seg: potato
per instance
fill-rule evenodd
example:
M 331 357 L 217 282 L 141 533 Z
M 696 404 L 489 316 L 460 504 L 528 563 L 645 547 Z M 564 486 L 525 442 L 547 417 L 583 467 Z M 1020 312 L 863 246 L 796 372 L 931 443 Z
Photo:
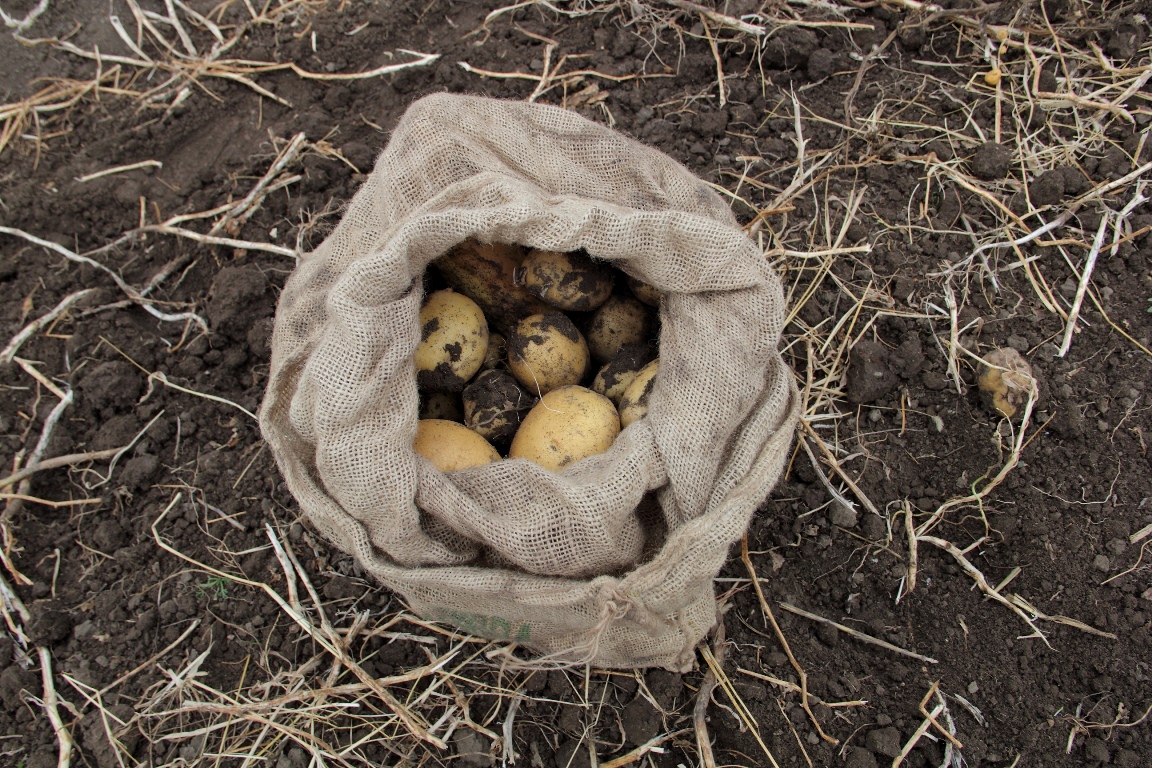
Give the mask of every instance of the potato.
M 471 239 L 463 242 L 432 263 L 451 288 L 472 299 L 481 307 L 492 326 L 504 334 L 513 328 L 520 319 L 531 314 L 548 312 L 553 309 L 513 284 L 514 273 L 524 259 L 525 251 L 521 246 L 502 244 L 483 244 Z
M 1014 348 L 1000 348 L 992 351 L 983 358 L 985 363 L 978 376 L 978 385 L 986 405 L 1003 417 L 1011 419 L 1015 415 L 1018 408 L 1026 402 L 1035 385 L 1035 380 L 1029 363 Z
M 461 424 L 445 420 L 427 419 L 418 421 L 417 433 L 413 446 L 415 451 L 429 460 L 441 471 L 446 472 L 484 465 L 502 459 L 496 449 L 479 435 Z
M 658 360 L 654 360 L 636 374 L 625 390 L 620 402 L 620 413 L 621 423 L 625 427 L 647 415 L 649 397 L 652 391 L 658 367 Z
M 516 286 L 523 286 L 527 292 L 552 306 L 565 311 L 591 311 L 602 305 L 611 295 L 614 281 L 613 272 L 607 265 L 594 261 L 581 251 L 565 253 L 551 251 L 531 250 L 515 274 Z
M 499 368 L 504 364 L 507 355 L 506 340 L 504 336 L 498 333 L 490 332 L 489 337 L 489 343 L 484 362 L 482 364 L 481 369 L 485 371 Z
M 446 288 L 429 296 L 420 311 L 421 341 L 414 354 L 418 383 L 422 388 L 436 391 L 459 392 L 480 368 L 485 358 L 489 335 L 487 322 L 479 306 L 469 298 Z
M 541 395 L 564 385 L 577 384 L 583 379 L 589 364 L 589 351 L 585 340 L 571 320 L 561 313 L 554 312 L 532 315 L 522 320 L 507 339 L 509 367 L 516 379 L 532 393 Z
M 438 392 L 430 392 L 422 394 L 419 414 L 421 419 L 434 419 L 458 422 L 463 422 L 464 416 L 460 396 L 454 393 Z
M 596 311 L 588 328 L 587 340 L 590 353 L 597 362 L 606 363 L 612 359 L 625 344 L 642 343 L 648 342 L 655 332 L 656 324 L 654 313 L 637 299 L 624 296 L 613 296 Z
M 553 471 L 557 471 L 583 458 L 607 451 L 620 431 L 620 422 L 615 408 L 609 399 L 581 386 L 568 385 L 547 393 L 525 418 L 511 445 L 508 458 L 525 458 Z
M 536 404 L 536 398 L 527 393 L 510 374 L 502 370 L 489 370 L 481 373 L 463 392 L 464 424 L 492 443 L 505 446 L 512 440 L 526 413 Z
M 599 370 L 591 386 L 592 390 L 606 396 L 618 405 L 628 385 L 642 368 L 655 357 L 655 348 L 646 344 L 629 344 L 623 346 L 616 356 Z
M 627 284 L 634 296 L 647 305 L 654 307 L 659 307 L 661 293 L 656 288 L 633 277 L 629 276 L 627 279 Z

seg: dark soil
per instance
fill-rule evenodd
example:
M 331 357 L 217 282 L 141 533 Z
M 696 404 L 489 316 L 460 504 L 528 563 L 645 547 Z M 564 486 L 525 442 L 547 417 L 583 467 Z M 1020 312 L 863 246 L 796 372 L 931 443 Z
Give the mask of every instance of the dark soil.
M 1000 143 L 994 143 L 995 98 L 962 86 L 981 71 L 969 26 L 874 6 L 849 15 L 868 27 L 786 26 L 761 46 L 681 13 L 678 29 L 626 24 L 615 12 L 568 19 L 533 7 L 503 14 L 472 36 L 494 3 L 400 0 L 388 4 L 332 3 L 289 24 L 253 26 L 231 57 L 294 62 L 314 72 L 353 72 L 384 65 L 400 47 L 442 54 L 435 64 L 373 79 L 330 84 L 279 72 L 255 76 L 289 108 L 239 83 L 206 77 L 170 115 L 108 92 L 84 98 L 45 128 L 42 146 L 16 136 L 2 158 L 0 222 L 82 253 L 105 246 L 136 226 L 242 199 L 276 154 L 271 141 L 303 132 L 344 155 L 306 154 L 298 182 L 270 196 L 233 237 L 288 246 L 316 244 L 357 189 L 403 110 L 421 95 L 445 90 L 526 99 L 535 80 L 482 78 L 460 67 L 537 73 L 567 53 L 583 68 L 639 80 L 590 79 L 544 96 L 651 144 L 760 207 L 793 177 L 793 92 L 802 105 L 809 153 L 847 143 L 845 166 L 763 223 L 793 249 L 822 231 L 827 204 L 837 231 L 851 190 L 867 190 L 843 244 L 872 244 L 871 252 L 839 257 L 789 329 L 790 337 L 846 312 L 840 284 L 882 296 L 860 319 L 875 319 L 847 370 L 848 416 L 822 436 L 844 448 L 840 463 L 886 518 L 832 499 L 802 450 L 751 526 L 747 543 L 776 617 L 820 701 L 867 701 L 862 707 L 812 707 L 836 747 L 818 736 L 796 696 L 745 672 L 798 681 L 735 557 L 719 576 L 727 608 L 725 670 L 779 765 L 887 765 L 925 718 L 917 708 L 938 680 L 968 766 L 1152 765 L 1152 723 L 1127 727 L 1152 705 L 1152 552 L 1128 538 L 1152 521 L 1150 357 L 1130 340 L 1152 347 L 1150 206 L 1131 210 L 1133 238 L 1102 254 L 1092 280 L 1112 324 L 1087 300 L 1068 356 L 1056 357 L 1065 322 L 1039 301 L 1024 269 L 999 269 L 997 287 L 974 269 L 955 283 L 963 345 L 977 353 L 1005 345 L 1021 350 L 1037 374 L 1041 392 L 1024 458 L 983 505 L 952 510 L 935 534 L 956 543 L 994 586 L 1020 567 L 1009 588 L 1047 615 L 1068 615 L 1113 638 L 1046 621 L 1047 644 L 1006 608 L 984 598 L 952 556 L 921 543 L 917 587 L 897 600 L 909 561 L 901 505 L 926 514 L 996 472 L 1013 437 L 977 398 L 971 361 L 961 358 L 962 394 L 947 376 L 948 313 L 924 320 L 927 304 L 946 307 L 936 270 L 972 252 L 968 231 L 1002 227 L 974 191 L 953 183 L 926 183 L 922 158 L 930 153 L 988 183 L 1007 207 L 1055 206 L 1146 161 L 1148 113 L 1105 122 L 1106 141 L 1046 169 L 1023 167 L 1016 136 L 1044 134 L 1044 113 L 1025 125 L 1005 109 Z M 44 457 L 134 445 L 110 470 L 108 460 L 37 473 L 28 493 L 54 502 L 99 498 L 101 503 L 54 507 L 29 502 L 8 512 L 14 589 L 30 610 L 28 640 L 51 650 L 62 717 L 79 746 L 72 765 L 119 765 L 92 695 L 161 652 L 198 621 L 186 639 L 99 698 L 114 719 L 125 765 L 241 765 L 239 757 L 217 758 L 221 731 L 196 735 L 196 721 L 140 711 L 176 672 L 205 651 L 200 682 L 230 693 L 296 669 L 318 651 L 265 593 L 238 580 L 284 586 L 263 526 L 281 527 L 333 616 L 392 616 L 401 605 L 303 524 L 252 419 L 263 393 L 276 297 L 294 263 L 282 255 L 152 234 L 93 256 L 139 288 L 173 260 L 177 266 L 151 295 L 165 312 L 192 308 L 207 319 L 211 333 L 160 320 L 135 305 L 99 309 L 124 298 L 107 274 L 14 236 L 0 236 L 0 342 L 83 287 L 95 292 L 24 345 L 18 355 L 75 397 L 49 439 Z M 665 732 L 679 732 L 645 759 L 658 766 L 696 765 L 691 712 L 703 672 L 500 674 L 490 665 L 469 675 L 522 693 L 512 738 L 517 765 L 588 766 L 590 742 L 603 762 Z M 0 765 L 54 766 L 58 744 L 43 709 L 38 661 L 8 631 L 0 642 Z M 14 363 L 0 369 L 0 456 L 7 467 L 33 450 L 56 396 Z M 444 753 L 417 751 L 412 764 L 486 765 L 512 700 L 488 687 L 470 699 L 470 716 L 486 730 L 458 728 Z M 4 37 L 1 88 L 12 101 L 36 91 L 35 75 L 91 79 L 96 63 L 44 46 L 27 49 Z M 1131 10 L 1078 21 L 1071 43 L 1096 42 L 1119 65 L 1148 66 L 1147 20 Z M 404 623 L 390 631 L 427 635 L 429 644 L 374 635 L 351 646 L 370 675 L 395 675 L 447 650 L 446 637 Z M 75 32 L 75 45 L 130 56 L 98 2 L 81 15 L 59 3 L 24 34 L 38 37 Z M 758 766 L 770 763 L 723 689 L 707 711 L 717 764 Z M 1075 293 L 1086 248 L 1069 245 L 1070 262 L 1034 244 L 1023 247 L 1065 308 Z M 930 664 L 889 652 L 778 608 L 784 601 L 938 661 Z M 295 738 L 278 737 L 263 758 L 277 768 L 309 765 L 310 754 Z M 1089 204 L 1053 236 L 1090 241 L 1103 211 Z M 930 732 L 903 764 L 940 766 L 945 741 Z M 147 159 L 159 166 L 80 182 L 84 174 Z M 718 36 L 728 101 L 721 107 L 709 34 Z M 364 736 L 331 721 L 323 735 L 338 749 Z M 1012 22 L 1013 10 L 990 4 L 972 17 L 994 25 Z M 431 721 L 478 689 L 463 676 Z M 232 577 L 216 577 L 162 550 L 161 542 Z M 813 275 L 781 261 L 798 298 Z M 1043 3 L 1057 23 L 1069 22 L 1078 3 Z M 857 81 L 861 58 L 877 45 L 884 56 Z M 752 0 L 731 0 L 722 6 L 733 16 L 758 10 Z M 802 373 L 807 362 L 802 341 L 790 347 L 790 359 Z M 373 745 L 374 764 L 397 764 L 397 756 Z M 228 24 L 248 17 L 241 2 L 222 14 Z M 195 397 L 145 373 L 230 402 Z M 880 114 L 874 133 L 845 129 Z M 1044 71 L 1048 91 L 1067 73 Z M 323 683 L 329 661 L 307 674 Z M 756 213 L 736 202 L 742 222 Z M 21 14 L 32 2 L 4 4 Z

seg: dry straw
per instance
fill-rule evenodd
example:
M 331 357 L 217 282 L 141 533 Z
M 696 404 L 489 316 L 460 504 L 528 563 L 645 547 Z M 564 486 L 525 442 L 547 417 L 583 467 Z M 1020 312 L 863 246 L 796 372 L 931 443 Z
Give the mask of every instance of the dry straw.
M 959 317 L 977 292 L 986 292 L 997 308 L 1014 306 L 1018 287 L 1059 322 L 1061 349 L 1076 350 L 1078 330 L 1101 321 L 1143 354 L 1151 352 L 1108 314 L 1095 265 L 1143 233 L 1131 223 L 1152 167 L 1144 161 L 1143 132 L 1129 172 L 1055 205 L 1037 206 L 1028 196 L 1029 182 L 1044 172 L 1116 147 L 1109 130 L 1150 114 L 1137 96 L 1152 78 L 1148 64 L 1119 62 L 1031 8 L 1003 27 L 991 27 L 977 16 L 903 0 L 903 27 L 955 35 L 957 56 L 931 65 L 939 77 L 900 71 L 890 36 L 852 65 L 840 122 L 816 114 L 806 106 L 807 85 L 780 96 L 764 117 L 791 125 L 794 157 L 782 163 L 741 156 L 717 185 L 784 280 L 789 307 L 785 349 L 803 394 L 802 441 L 791 461 L 808 461 L 831 496 L 848 506 L 884 512 L 860 487 L 860 421 L 843 393 L 850 348 L 887 315 L 931 323 L 955 391 L 981 352 Z M 0 600 L 6 624 L 41 669 L 41 706 L 58 742 L 60 767 L 75 763 L 75 711 L 94 713 L 111 744 L 138 727 L 154 745 L 186 749 L 195 764 L 262 764 L 299 744 L 313 760 L 331 765 L 379 764 L 381 754 L 414 764 L 444 760 L 440 747 L 464 728 L 482 737 L 492 755 L 527 763 L 526 746 L 516 738 L 530 704 L 556 706 L 547 696 L 526 693 L 521 675 L 505 670 L 506 648 L 396 609 L 376 617 L 319 600 L 308 572 L 279 528 L 265 531 L 280 571 L 272 584 L 244 579 L 237 568 L 206 563 L 174 550 L 162 529 L 171 513 L 192 501 L 178 496 L 153 526 L 157 543 L 196 571 L 248 587 L 279 610 L 307 651 L 299 664 L 276 664 L 274 652 L 255 644 L 236 690 L 216 690 L 200 674 L 215 649 L 196 651 L 188 644 L 199 628 L 195 622 L 150 659 L 98 691 L 53 670 L 50 651 L 26 645 L 28 613 L 7 581 L 28 582 L 13 563 L 14 535 L 4 516 Z M 159 121 L 182 107 L 194 89 L 227 80 L 278 99 L 259 79 L 274 69 L 325 79 L 380 76 L 386 69 L 331 75 L 229 55 L 252 27 L 305 19 L 322 4 L 297 0 L 245 5 L 247 21 L 226 26 L 220 13 L 201 14 L 175 0 L 162 16 L 128 3 L 136 33 L 116 29 L 133 55 L 109 58 L 60 40 L 33 41 L 94 63 L 91 80 L 51 80 L 25 100 L 0 106 L 0 152 L 47 151 L 78 107 L 94 99 L 124 99 Z M 83 255 L 13 228 L 5 231 L 62 258 L 96 266 L 125 297 L 118 303 L 86 309 L 87 291 L 76 292 L 25 326 L 4 348 L 3 358 L 13 363 L 23 346 L 61 324 L 135 305 L 194 334 L 203 318 L 150 297 L 188 262 L 175 260 L 138 288 L 100 264 L 103 255 L 158 235 L 183 237 L 205 246 L 258 249 L 293 258 L 300 249 L 235 238 L 269 193 L 292 188 L 303 152 L 331 152 L 331 145 L 284 137 L 262 178 L 240 202 L 163 221 L 154 218 L 104 248 Z M 485 25 L 508 24 L 513 12 L 531 7 L 545 19 L 614 13 L 639 34 L 689 37 L 694 23 L 716 62 L 716 81 L 709 90 L 654 107 L 663 112 L 688 112 L 699 102 L 720 103 L 733 80 L 760 73 L 726 71 L 722 56 L 732 44 L 750 45 L 758 57 L 779 29 L 796 25 L 853 28 L 851 9 L 830 3 L 796 4 L 738 18 L 682 0 L 646 3 L 532 0 L 492 11 Z M 999 464 L 964 493 L 924 511 L 900 499 L 887 519 L 894 535 L 873 550 L 893 552 L 907 567 L 902 599 L 916 600 L 916 570 L 934 551 L 957 562 L 986 596 L 1012 612 L 1038 637 L 1042 620 L 1106 635 L 1074 618 L 1046 615 L 1024 597 L 1006 592 L 1012 575 L 994 586 L 968 556 L 985 538 L 952 542 L 944 535 L 962 515 L 983 515 L 1042 428 L 1026 422 L 1009 435 Z M 850 225 L 866 219 L 908 243 L 928 234 L 968 238 L 970 248 L 927 274 L 910 302 L 868 267 L 869 244 L 848 241 Z M 610 122 L 612 103 L 593 87 L 597 81 L 641 78 L 580 68 L 548 38 L 546 67 L 474 74 L 529 83 L 533 100 L 594 107 Z M 860 171 L 896 162 L 920 167 L 922 183 L 909 197 L 905 218 L 881 221 Z M 693 730 L 672 726 L 635 750 L 599 764 L 624 767 L 668 748 L 696 752 L 706 764 L 711 751 L 704 697 L 694 703 Z M 369 637 L 424 648 L 427 661 L 386 678 L 365 680 L 361 663 Z M 1123 706 L 1102 720 L 1080 709 L 1066 717 L 1069 751 L 1078 737 L 1142 725 L 1150 712 Z M 106 461 L 125 449 L 62 456 L 24 455 L 0 485 L 6 493 L 39 471 Z M 963 160 L 980 142 L 996 138 L 1013 152 L 1012 174 L 999 182 L 970 175 Z M 901 752 L 933 732 L 955 749 L 947 703 L 965 701 L 932 687 L 918 707 L 925 720 Z M 711 691 L 727 693 L 724 648 L 720 638 L 702 653 Z M 824 703 L 804 687 L 742 668 L 741 672 L 812 704 Z M 24 367 L 36 391 L 68 407 L 56 378 Z M 597 714 L 586 694 L 592 675 L 564 671 L 585 712 Z M 941 103 L 964 111 L 963 128 L 945 127 L 932 115 Z M 130 699 L 137 714 L 127 723 L 117 719 L 106 704 L 114 695 Z M 43 0 L 23 20 L 3 15 L 7 27 L 25 33 L 49 4 Z M 911 408 L 901 399 L 901 430 L 931 427 Z M 944 221 L 931 200 L 963 200 L 962 213 Z M 392 68 L 426 66 L 436 54 L 401 54 Z M 817 125 L 832 129 L 838 139 L 815 146 L 805 136 Z M 1072 275 L 1075 291 L 1067 298 L 1052 287 L 1059 271 Z M 735 698 L 727 699 L 747 727 L 763 728 Z M 1142 545 L 1126 573 L 1140 566 L 1148 543 L 1146 529 L 1131 538 Z M 923 152 L 902 139 L 910 134 L 949 152 Z M 818 320 L 804 308 L 818 299 L 832 303 Z M 834 712 L 850 711 L 864 702 L 828 702 Z M 859 106 L 866 85 L 876 90 L 870 110 Z M 1041 89 L 1044 71 L 1057 73 L 1054 90 Z M 993 107 L 989 125 L 976 112 L 983 102 Z M 1097 213 L 1095 228 L 1081 226 L 1082 213 Z M 85 177 L 129 172 L 121 165 Z M 767 618 L 772 604 L 761 591 L 759 603 Z M 483 698 L 493 704 L 481 714 L 473 705 Z M 848 628 L 805 611 L 800 616 Z M 768 641 L 787 645 L 783 632 Z M 53 431 L 44 423 L 39 443 Z

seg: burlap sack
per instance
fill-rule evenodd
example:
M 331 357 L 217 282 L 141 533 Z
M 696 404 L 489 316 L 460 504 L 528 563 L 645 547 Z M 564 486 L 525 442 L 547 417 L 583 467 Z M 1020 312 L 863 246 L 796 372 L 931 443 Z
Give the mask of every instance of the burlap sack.
M 671 158 L 562 108 L 437 94 L 413 103 L 333 233 L 300 263 L 283 290 L 276 315 L 269 384 L 260 412 L 261 426 L 293 495 L 312 524 L 423 615 L 489 638 L 513 640 L 558 660 L 612 667 L 660 666 L 682 671 L 692 666 L 694 646 L 717 621 L 712 580 L 781 472 L 790 444 L 799 398 L 778 350 L 785 306 L 780 282 L 720 197 Z M 624 429 L 610 450 L 554 473 L 520 459 L 444 475 L 411 449 L 419 413 L 413 353 L 420 339 L 421 276 L 430 262 L 467 238 L 563 251 L 581 248 L 661 290 L 660 366 L 647 417 Z M 657 491 L 658 521 L 637 511 L 648 491 Z

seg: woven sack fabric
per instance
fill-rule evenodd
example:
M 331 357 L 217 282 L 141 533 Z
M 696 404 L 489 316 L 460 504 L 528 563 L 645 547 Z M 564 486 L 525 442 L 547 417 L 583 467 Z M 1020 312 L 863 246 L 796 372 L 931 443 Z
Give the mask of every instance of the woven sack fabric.
M 601 125 L 557 107 L 444 94 L 422 98 L 406 111 L 371 173 L 326 241 L 302 258 L 280 297 L 274 327 L 269 385 L 259 413 L 262 431 L 294 496 L 312 525 L 425 617 L 452 623 L 473 634 L 520 643 L 552 661 L 619 668 L 657 666 L 683 671 L 693 663 L 693 648 L 717 620 L 712 580 L 783 470 L 798 412 L 796 385 L 778 350 L 786 306 L 780 281 L 717 194 L 673 159 Z M 625 428 L 610 449 L 554 473 L 522 459 L 443 474 L 412 449 L 420 408 L 412 355 L 421 338 L 422 275 L 431 262 L 468 238 L 559 251 L 582 249 L 662 291 L 659 368 L 646 417 Z

